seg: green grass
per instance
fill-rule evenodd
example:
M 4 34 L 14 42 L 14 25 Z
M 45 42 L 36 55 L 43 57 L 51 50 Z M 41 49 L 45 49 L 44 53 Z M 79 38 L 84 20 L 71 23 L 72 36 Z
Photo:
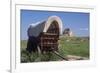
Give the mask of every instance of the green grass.
M 67 55 L 75 55 L 89 58 L 89 38 L 87 37 L 69 37 L 61 36 L 59 42 L 59 52 L 63 57 L 67 57 Z M 39 55 L 36 51 L 36 53 L 31 53 L 33 54 L 28 53 L 25 48 L 27 47 L 27 41 L 25 40 L 21 40 L 21 62 L 24 62 L 22 63 L 27 62 L 33 62 L 48 61 L 55 61 L 62 60 L 62 59 L 58 57 L 58 56 L 51 52 L 50 52 L 43 54 Z
M 64 54 L 65 56 L 67 54 L 80 56 L 84 57 L 88 57 L 89 59 L 89 42 L 88 38 L 80 37 L 74 37 L 70 38 L 66 37 L 68 38 L 64 37 L 60 39 L 62 40 L 58 41 L 60 42 L 60 47 L 59 45 L 60 51 L 60 52 Z
M 27 46 L 27 40 L 21 40 L 21 50 L 25 50 L 25 49 Z

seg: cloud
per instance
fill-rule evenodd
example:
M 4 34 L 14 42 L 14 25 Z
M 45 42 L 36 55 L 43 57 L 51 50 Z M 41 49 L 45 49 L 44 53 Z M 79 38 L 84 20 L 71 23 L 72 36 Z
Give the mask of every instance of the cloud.
M 86 28 L 81 28 L 78 30 L 88 31 L 90 29 Z

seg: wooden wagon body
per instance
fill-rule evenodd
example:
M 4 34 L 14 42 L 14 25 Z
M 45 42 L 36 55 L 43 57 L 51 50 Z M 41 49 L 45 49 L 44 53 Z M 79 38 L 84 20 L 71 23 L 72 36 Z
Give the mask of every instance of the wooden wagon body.
M 39 47 L 41 51 L 50 51 L 54 50 L 57 51 L 58 49 L 59 42 L 58 44 L 59 37 L 62 33 L 62 23 L 61 19 L 57 16 L 53 16 L 49 17 L 46 21 L 41 21 L 43 22 L 38 23 L 38 25 L 34 27 L 30 26 L 32 27 L 29 27 L 28 32 L 28 36 L 29 38 L 30 40 L 28 40 L 27 50 L 30 50 L 31 48 L 31 51 L 36 51 Z M 33 38 L 31 39 L 30 38 L 31 36 Z

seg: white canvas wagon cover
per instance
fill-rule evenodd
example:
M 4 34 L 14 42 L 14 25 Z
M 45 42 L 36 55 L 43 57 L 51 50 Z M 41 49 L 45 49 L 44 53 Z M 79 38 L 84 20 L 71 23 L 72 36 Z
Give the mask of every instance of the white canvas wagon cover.
M 54 20 L 55 21 L 58 23 L 59 29 L 59 34 L 62 34 L 62 20 L 57 16 L 51 16 L 49 17 L 47 18 L 49 19 L 39 22 L 38 22 L 35 24 L 30 24 L 30 25 L 27 32 L 28 32 L 28 36 L 33 36 L 35 37 L 40 36 L 38 35 L 42 32 L 47 32 L 48 29 Z

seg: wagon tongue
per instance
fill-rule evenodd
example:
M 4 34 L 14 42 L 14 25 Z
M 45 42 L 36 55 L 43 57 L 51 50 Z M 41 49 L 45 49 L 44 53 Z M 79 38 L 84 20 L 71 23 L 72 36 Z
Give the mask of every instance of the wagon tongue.
M 68 61 L 68 59 L 63 57 L 64 56 L 61 56 L 56 50 L 55 52 L 53 48 L 52 47 L 52 52 L 61 58 L 67 61 Z

